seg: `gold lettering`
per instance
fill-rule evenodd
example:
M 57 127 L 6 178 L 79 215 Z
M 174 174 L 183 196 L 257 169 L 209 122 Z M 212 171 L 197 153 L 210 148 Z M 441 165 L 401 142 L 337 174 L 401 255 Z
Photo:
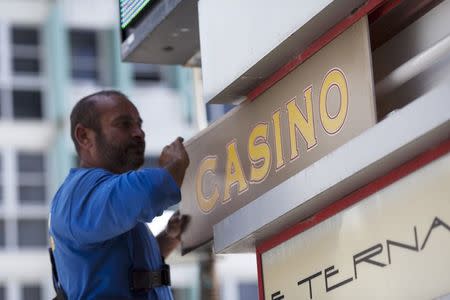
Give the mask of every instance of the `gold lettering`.
M 231 187 L 236 184 L 238 184 L 238 194 L 245 192 L 248 188 L 248 184 L 245 178 L 236 147 L 236 141 L 233 141 L 227 145 L 227 156 L 225 173 L 224 196 L 223 203 L 227 202 L 231 199 L 230 193 Z
M 216 203 L 219 198 L 219 193 L 218 188 L 216 183 L 213 189 L 209 196 L 205 196 L 204 192 L 204 188 L 203 184 L 206 173 L 210 173 L 215 174 L 217 163 L 217 156 L 206 156 L 201 162 L 197 173 L 196 180 L 196 187 L 197 201 L 200 208 L 203 213 L 208 213 L 215 207 Z
M 332 134 L 338 132 L 344 123 L 347 114 L 348 108 L 348 89 L 346 80 L 345 76 L 341 70 L 337 69 L 332 69 L 326 76 L 322 85 L 319 102 L 320 112 L 320 116 L 322 125 L 327 133 Z M 333 117 L 329 115 L 327 108 L 327 97 L 329 89 L 335 85 L 339 90 L 340 96 L 340 105 L 339 112 Z
M 281 132 L 280 117 L 281 111 L 279 110 L 272 115 L 272 119 L 274 127 L 275 149 L 276 147 L 276 168 L 277 170 L 283 167 L 285 163 L 284 162 L 283 151 L 282 147 Z
M 270 170 L 271 162 L 271 153 L 269 145 L 267 141 L 268 129 L 268 123 L 260 123 L 255 126 L 252 131 L 249 137 L 248 146 L 248 152 L 251 163 L 250 177 L 250 181 L 254 183 L 260 182 L 264 180 Z
M 296 132 L 298 130 L 307 143 L 307 148 L 309 149 L 318 143 L 314 131 L 314 126 L 312 104 L 312 88 L 310 85 L 304 92 L 304 96 L 306 107 L 306 112 L 307 118 L 305 118 L 299 108 L 295 102 L 296 98 L 290 100 L 287 105 L 289 128 L 291 151 L 291 161 L 299 156 L 298 149 L 297 137 Z

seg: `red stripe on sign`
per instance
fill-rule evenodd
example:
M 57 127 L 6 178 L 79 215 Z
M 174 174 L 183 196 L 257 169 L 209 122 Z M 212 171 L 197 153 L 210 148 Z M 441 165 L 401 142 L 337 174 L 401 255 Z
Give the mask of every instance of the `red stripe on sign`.
M 353 24 L 385 2 L 387 0 L 368 0 L 364 5 L 357 9 L 357 11 L 344 19 L 327 32 L 312 43 L 308 48 L 286 64 L 258 86 L 247 94 L 247 99 L 252 101 L 287 75 L 305 61 L 338 36 Z
M 419 155 L 415 158 L 388 173 L 388 174 L 375 180 L 367 185 L 359 189 L 340 200 L 333 203 L 320 211 L 311 217 L 297 224 L 275 236 L 261 243 L 256 249 L 259 255 L 267 251 L 314 226 L 342 211 L 352 205 L 366 198 L 376 192 L 406 176 L 435 160 L 450 152 L 450 140 L 447 140 L 435 148 L 429 150 Z
M 257 269 L 258 277 L 258 298 L 262 300 L 263 299 L 264 299 L 263 277 L 262 266 L 261 253 L 256 248 Z

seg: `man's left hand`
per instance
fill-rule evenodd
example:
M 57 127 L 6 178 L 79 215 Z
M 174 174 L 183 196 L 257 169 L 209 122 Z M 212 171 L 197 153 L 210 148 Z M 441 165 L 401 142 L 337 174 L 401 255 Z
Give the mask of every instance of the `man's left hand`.
M 169 220 L 165 231 L 168 237 L 179 240 L 181 239 L 181 235 L 185 230 L 188 224 L 190 219 L 189 216 L 185 215 L 181 215 L 179 210 L 177 210 L 171 217 Z

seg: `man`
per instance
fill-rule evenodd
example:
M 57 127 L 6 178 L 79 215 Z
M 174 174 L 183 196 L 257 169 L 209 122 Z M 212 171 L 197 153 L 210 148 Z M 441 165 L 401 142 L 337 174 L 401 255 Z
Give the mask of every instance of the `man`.
M 72 169 L 52 201 L 50 219 L 51 257 L 55 265 L 57 294 L 61 298 L 86 300 L 93 299 L 173 299 L 169 287 L 168 269 L 163 260 L 179 243 L 181 234 L 187 222 L 187 218 L 176 213 L 170 220 L 166 230 L 155 238 L 149 230 L 146 224 L 169 207 L 179 202 L 181 198 L 180 189 L 189 160 L 180 137 L 164 148 L 159 159 L 160 168 L 152 169 L 137 169 L 144 163 L 145 135 L 141 127 L 142 121 L 136 108 L 123 93 L 115 91 L 102 91 L 83 98 L 75 106 L 71 114 L 71 135 L 80 160 L 79 168 Z

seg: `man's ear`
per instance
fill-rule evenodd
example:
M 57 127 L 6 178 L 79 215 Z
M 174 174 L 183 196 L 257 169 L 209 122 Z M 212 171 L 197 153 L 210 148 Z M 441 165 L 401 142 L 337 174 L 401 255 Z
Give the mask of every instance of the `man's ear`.
M 82 149 L 87 150 L 89 151 L 93 146 L 95 142 L 95 133 L 92 129 L 84 127 L 82 124 L 77 124 L 74 131 L 75 138 L 81 150 Z

